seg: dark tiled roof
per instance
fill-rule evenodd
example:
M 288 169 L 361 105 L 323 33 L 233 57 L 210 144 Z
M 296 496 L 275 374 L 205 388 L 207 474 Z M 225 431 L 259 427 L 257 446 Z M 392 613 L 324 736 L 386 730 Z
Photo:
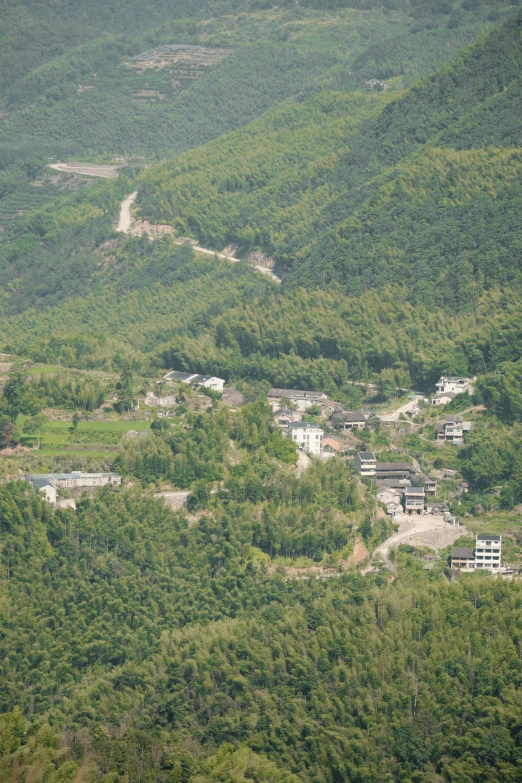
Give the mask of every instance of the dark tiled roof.
M 376 467 L 377 471 L 413 471 L 412 467 L 408 462 L 383 463 L 377 462 Z
M 375 460 L 375 456 L 373 453 L 369 452 L 359 452 L 358 455 L 360 459 L 365 460 Z
M 332 415 L 335 420 L 347 422 L 366 422 L 366 418 L 363 413 L 357 412 L 337 412 Z
M 478 536 L 477 534 L 477 540 L 488 541 L 500 541 L 502 536 L 498 535 L 479 534 Z
M 451 550 L 451 555 L 452 559 L 470 559 L 474 558 L 474 548 L 455 548 Z

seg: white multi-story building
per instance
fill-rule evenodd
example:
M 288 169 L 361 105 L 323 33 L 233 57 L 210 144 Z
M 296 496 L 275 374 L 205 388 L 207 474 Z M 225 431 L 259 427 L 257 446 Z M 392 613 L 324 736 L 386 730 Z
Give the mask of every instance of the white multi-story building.
M 355 456 L 355 462 L 360 475 L 364 477 L 375 476 L 376 472 L 377 460 L 374 454 L 370 452 L 358 452 Z
M 449 376 L 442 376 L 436 384 L 437 394 L 450 393 L 456 394 L 463 393 L 467 391 L 472 391 L 471 386 L 471 379 L 463 377 Z
M 301 449 L 306 452 L 317 456 L 322 453 L 323 445 L 323 430 L 316 424 L 308 422 L 288 422 L 288 435 L 297 445 Z
M 499 569 L 501 564 L 501 535 L 478 534 L 476 537 L 475 552 L 475 569 L 486 568 L 493 570 Z
M 497 571 L 501 568 L 502 558 L 501 547 L 502 549 L 502 539 L 501 535 L 479 534 L 476 537 L 475 549 L 461 548 L 453 549 L 451 554 L 452 566 L 468 570 L 487 569 L 485 570 Z

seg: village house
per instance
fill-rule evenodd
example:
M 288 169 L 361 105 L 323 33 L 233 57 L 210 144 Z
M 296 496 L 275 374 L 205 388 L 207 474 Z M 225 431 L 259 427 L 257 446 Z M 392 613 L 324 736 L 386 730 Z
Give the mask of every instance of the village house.
M 164 376 L 164 380 L 170 380 L 185 383 L 197 388 L 203 387 L 208 388 L 221 393 L 224 389 L 225 380 L 214 376 L 206 376 L 198 374 L 174 371 L 172 371 Z
M 454 567 L 469 570 L 481 569 L 486 570 L 497 571 L 501 568 L 502 560 L 501 554 L 502 546 L 502 539 L 501 535 L 492 534 L 477 534 L 474 549 L 464 548 L 456 548 L 451 551 L 451 565 Z
M 386 463 L 376 462 L 375 474 L 378 479 L 387 479 L 394 480 L 409 479 L 415 471 L 413 467 L 408 462 L 400 462 Z
M 323 392 L 308 391 L 271 388 L 267 394 L 268 401 L 274 410 L 281 408 L 281 400 L 287 400 L 296 407 L 299 411 L 304 412 L 309 410 L 314 404 L 322 408 L 328 403 L 328 396 Z
M 385 505 L 387 505 L 391 503 L 400 504 L 402 496 L 403 490 L 397 490 L 386 487 L 377 490 L 377 500 Z
M 474 428 L 474 422 L 464 422 L 460 416 L 455 416 L 451 417 L 446 417 L 445 421 L 437 426 L 436 437 L 438 441 L 448 441 L 456 445 L 462 445 L 464 441 L 464 433 L 469 431 Z
M 435 493 L 437 488 L 437 483 L 435 479 L 429 477 L 425 479 L 424 485 L 425 491 L 431 493 Z
M 323 437 L 323 452 L 328 453 L 340 453 L 345 452 L 349 448 L 348 445 L 341 437 L 329 434 L 328 434 Z
M 410 514 L 415 513 L 420 514 L 424 514 L 425 498 L 425 494 L 424 487 L 410 486 L 412 487 L 406 487 L 404 491 L 404 508 L 406 513 Z
M 72 489 L 95 488 L 104 486 L 108 484 L 115 486 L 121 485 L 121 475 L 109 472 L 103 473 L 95 473 L 73 472 L 71 473 L 27 474 L 25 478 L 28 483 L 35 489 L 41 492 L 52 504 L 56 503 L 58 489 Z
M 347 431 L 363 429 L 366 423 L 367 417 L 362 413 L 358 412 L 336 411 L 331 415 L 332 426 L 334 429 Z
M 436 384 L 437 393 L 449 393 L 460 394 L 468 391 L 472 393 L 472 388 L 471 386 L 472 380 L 464 377 L 448 376 L 442 376 Z
M 442 393 L 437 393 L 433 395 L 431 402 L 432 406 L 439 406 L 449 404 L 457 395 L 452 392 L 444 392 Z
M 282 408 L 277 410 L 273 414 L 273 420 L 277 427 L 281 429 L 287 429 L 289 423 L 293 421 L 301 421 L 302 415 L 300 412 Z
M 297 445 L 301 449 L 307 453 L 319 456 L 322 452 L 323 430 L 316 424 L 308 422 L 289 422 L 288 427 L 288 435 Z
M 26 478 L 34 489 L 42 493 L 47 500 L 54 505 L 57 500 L 57 488 L 48 478 L 34 476 L 30 477 L 27 476 Z
M 393 518 L 398 514 L 400 514 L 403 512 L 403 508 L 401 504 L 396 501 L 386 504 L 386 510 L 387 514 Z
M 375 476 L 377 461 L 375 455 L 370 452 L 359 452 L 355 454 L 355 463 L 360 475 L 363 477 L 370 477 Z

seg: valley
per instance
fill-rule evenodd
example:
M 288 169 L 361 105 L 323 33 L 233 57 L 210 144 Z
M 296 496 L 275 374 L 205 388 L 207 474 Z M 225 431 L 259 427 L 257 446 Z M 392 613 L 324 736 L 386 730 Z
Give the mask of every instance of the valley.
M 522 15 L 518 2 L 326 0 L 156 0 L 146 5 L 134 2 L 7 0 L 2 11 L 0 76 L 0 783 L 515 783 L 522 778 L 521 688 L 522 569 Z

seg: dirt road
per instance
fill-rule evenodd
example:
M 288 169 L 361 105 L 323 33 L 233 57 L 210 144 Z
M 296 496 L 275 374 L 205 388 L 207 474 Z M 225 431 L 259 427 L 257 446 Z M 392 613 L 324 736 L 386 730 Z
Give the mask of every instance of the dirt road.
M 117 232 L 128 233 L 132 222 L 131 211 L 131 207 L 137 196 L 137 191 L 127 196 L 121 205 L 119 222 Z M 194 252 L 215 256 L 220 259 L 229 261 L 233 263 L 237 263 L 241 260 L 232 256 L 217 252 L 216 251 L 201 247 L 197 243 L 193 247 Z M 255 264 L 254 268 L 261 273 L 267 276 L 275 282 L 281 283 L 281 279 L 269 268 Z
M 399 530 L 393 534 L 375 549 L 372 558 L 380 555 L 386 566 L 391 568 L 391 564 L 388 558 L 390 551 L 402 544 L 409 544 L 428 547 L 436 551 L 449 545 L 461 536 L 466 535 L 467 531 L 464 527 L 449 525 L 442 516 L 426 514 L 422 516 L 410 516 L 403 515 L 397 520 L 399 524 Z M 373 568 L 369 564 L 363 573 L 369 572 Z
M 307 470 L 311 463 L 310 457 L 303 451 L 299 450 L 298 452 L 298 456 L 296 468 L 296 476 L 301 476 L 303 472 Z
M 96 177 L 111 178 L 117 178 L 119 174 L 118 168 L 114 166 L 109 166 L 84 163 L 62 163 L 50 164 L 50 167 L 58 171 Z
M 381 422 L 395 422 L 399 421 L 400 414 L 412 413 L 413 414 L 418 413 L 420 409 L 419 404 L 420 400 L 424 398 L 425 395 L 419 394 L 415 394 L 414 398 L 410 400 L 405 404 L 396 410 L 389 414 L 384 414 L 380 416 Z
M 126 198 L 121 204 L 119 222 L 116 231 L 126 233 L 129 231 L 132 222 L 131 207 L 137 196 L 137 192 L 135 192 L 126 197 Z

